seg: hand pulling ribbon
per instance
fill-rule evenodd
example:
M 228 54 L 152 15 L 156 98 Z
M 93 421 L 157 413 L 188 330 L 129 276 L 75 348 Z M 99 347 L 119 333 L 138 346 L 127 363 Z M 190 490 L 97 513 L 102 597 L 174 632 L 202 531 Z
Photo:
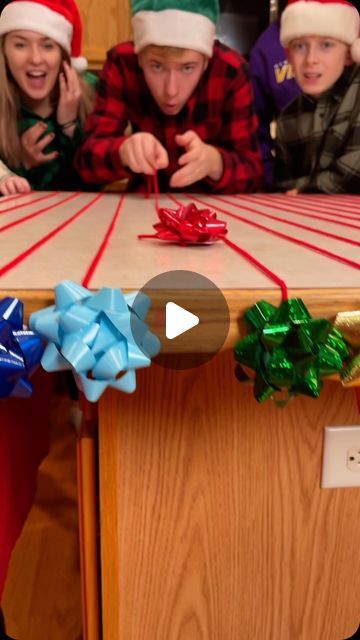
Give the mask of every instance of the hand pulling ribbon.
M 139 238 L 155 238 L 169 242 L 175 242 L 185 246 L 191 244 L 212 244 L 221 239 L 227 234 L 226 222 L 218 220 L 215 211 L 208 208 L 199 209 L 193 202 L 189 204 L 180 206 L 177 210 L 169 208 L 159 208 L 157 212 L 160 220 L 161 221 L 153 225 L 157 233 L 152 235 L 140 235 Z
M 150 366 L 152 357 L 159 353 L 160 345 L 158 338 L 148 330 L 144 320 L 150 306 L 150 299 L 145 295 L 134 292 L 124 295 L 119 289 L 103 288 L 94 294 L 84 287 L 71 281 L 64 281 L 55 288 L 55 305 L 34 313 L 30 316 L 30 326 L 49 341 L 41 361 L 42 366 L 48 371 L 72 369 L 78 387 L 90 402 L 96 402 L 108 386 L 130 394 L 136 390 L 136 369 Z
M 252 330 L 250 334 L 238 342 L 235 348 L 235 358 L 239 364 L 236 372 L 239 379 L 244 379 L 243 365 L 254 370 L 256 374 L 254 392 L 256 398 L 260 403 L 280 391 L 287 390 L 288 399 L 301 393 L 314 398 L 318 397 L 323 385 L 322 379 L 340 371 L 349 352 L 340 332 L 326 319 L 313 319 L 301 299 L 290 299 L 282 302 L 278 308 L 265 301 L 260 301 L 245 313 L 245 317 Z
M 11 397 L 29 398 L 32 394 L 33 387 L 28 379 L 39 364 L 44 350 L 41 338 L 32 331 L 23 327 L 23 303 L 16 298 L 7 297 L 0 301 L 0 398 Z
M 341 312 L 337 314 L 333 325 L 343 334 L 347 342 L 352 348 L 352 357 L 341 372 L 340 375 L 342 382 L 344 386 L 357 380 L 360 380 L 360 310 L 354 310 L 356 311 Z

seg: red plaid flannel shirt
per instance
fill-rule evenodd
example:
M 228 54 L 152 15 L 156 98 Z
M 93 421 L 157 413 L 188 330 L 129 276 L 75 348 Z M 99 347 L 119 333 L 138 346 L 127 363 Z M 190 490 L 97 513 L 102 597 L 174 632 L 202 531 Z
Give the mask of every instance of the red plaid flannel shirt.
M 128 42 L 118 45 L 109 51 L 98 86 L 95 107 L 86 124 L 84 143 L 77 153 L 75 166 L 86 183 L 107 183 L 123 178 L 129 178 L 129 191 L 146 191 L 146 176 L 132 173 L 120 163 L 119 149 L 125 138 L 124 131 L 130 122 L 133 133 L 140 131 L 152 133 L 167 150 L 169 157 L 169 166 L 158 174 L 160 191 L 168 191 L 170 176 L 179 168 L 178 159 L 185 150 L 175 143 L 175 134 L 194 130 L 204 142 L 214 145 L 221 153 L 224 165 L 223 177 L 216 182 L 208 178 L 191 185 L 190 190 L 196 192 L 251 192 L 259 189 L 262 185 L 263 169 L 257 141 L 257 119 L 254 111 L 252 90 L 246 63 L 240 55 L 219 42 L 215 43 L 213 56 L 195 91 L 182 111 L 174 117 L 163 114 L 157 106 L 147 86 L 132 44 Z

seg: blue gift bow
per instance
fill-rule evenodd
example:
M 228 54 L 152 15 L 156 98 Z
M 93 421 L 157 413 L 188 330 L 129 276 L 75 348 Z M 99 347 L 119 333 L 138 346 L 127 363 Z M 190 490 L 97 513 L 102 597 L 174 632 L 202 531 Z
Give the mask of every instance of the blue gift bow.
M 32 331 L 23 327 L 23 303 L 17 298 L 7 297 L 0 301 L 0 398 L 11 397 L 29 398 L 32 394 L 33 388 L 29 378 L 39 364 L 44 351 L 44 347 L 41 338 Z
M 72 369 L 78 387 L 90 402 L 96 402 L 108 386 L 131 394 L 136 388 L 136 369 L 150 366 L 152 358 L 160 352 L 160 340 L 148 330 L 148 326 L 144 321 L 151 304 L 149 297 L 139 292 L 134 292 L 124 295 L 119 289 L 103 288 L 94 294 L 84 287 L 74 282 L 66 280 L 59 284 L 55 289 L 55 305 L 33 313 L 30 317 L 30 327 L 49 341 L 42 358 L 41 363 L 46 372 Z M 92 379 L 87 376 L 91 371 Z M 118 379 L 120 373 L 124 374 Z

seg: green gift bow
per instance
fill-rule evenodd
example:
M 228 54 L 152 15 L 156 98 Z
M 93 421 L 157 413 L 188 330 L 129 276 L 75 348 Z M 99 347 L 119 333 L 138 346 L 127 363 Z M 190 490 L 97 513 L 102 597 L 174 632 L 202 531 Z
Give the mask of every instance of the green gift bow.
M 282 302 L 278 308 L 263 300 L 258 302 L 246 312 L 245 318 L 251 329 L 251 333 L 237 343 L 235 347 L 235 358 L 238 363 L 236 374 L 242 381 L 246 375 L 240 365 L 244 365 L 254 370 L 256 374 L 254 388 L 254 394 L 257 401 L 262 402 L 280 391 L 287 390 L 287 401 L 294 395 L 302 394 L 315 398 L 319 396 L 323 385 L 322 378 L 338 372 L 342 369 L 343 361 L 349 354 L 348 349 L 339 331 L 332 326 L 331 322 L 322 318 L 314 320 L 301 299 L 290 299 Z

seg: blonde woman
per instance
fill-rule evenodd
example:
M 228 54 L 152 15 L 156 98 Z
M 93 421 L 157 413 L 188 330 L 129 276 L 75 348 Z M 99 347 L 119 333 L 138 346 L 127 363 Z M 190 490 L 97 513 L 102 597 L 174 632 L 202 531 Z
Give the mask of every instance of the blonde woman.
M 81 182 L 73 167 L 73 155 L 82 138 L 82 125 L 92 106 L 92 89 L 77 73 L 86 69 L 86 60 L 80 56 L 81 38 L 81 23 L 78 10 L 73 0 L 59 2 L 46 0 L 14 0 L 4 8 L 0 18 L 0 129 L 0 193 L 7 195 L 32 189 L 45 190 L 61 189 L 68 190 L 81 188 Z

